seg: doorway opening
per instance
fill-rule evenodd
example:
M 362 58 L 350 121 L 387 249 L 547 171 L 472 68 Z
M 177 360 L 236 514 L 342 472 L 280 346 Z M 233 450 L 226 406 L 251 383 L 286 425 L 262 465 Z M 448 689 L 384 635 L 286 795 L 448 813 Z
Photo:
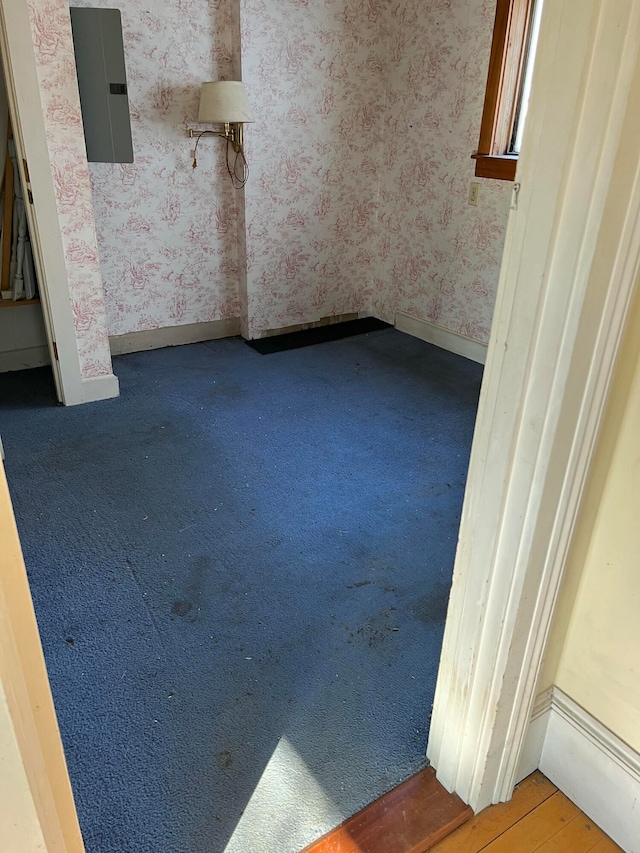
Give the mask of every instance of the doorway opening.
M 27 217 L 27 206 L 31 204 L 31 190 L 24 184 L 18 162 L 19 157 L 14 138 L 4 75 L 0 64 L 0 223 L 0 373 L 27 370 L 51 365 L 48 338 L 43 312 L 31 234 Z M 7 386 L 13 384 L 18 392 L 22 382 L 14 376 L 15 383 L 5 382 L 4 393 L 13 394 Z M 55 396 L 55 386 L 53 376 L 49 369 L 46 382 Z
M 33 523 L 23 541 L 78 807 L 88 844 L 144 850 L 154 825 L 164 839 L 169 815 L 184 837 L 184 812 L 194 810 L 189 845 L 216 833 L 222 849 L 257 850 L 249 841 L 259 827 L 271 827 L 266 849 L 295 850 L 423 766 L 431 706 L 481 371 L 478 365 L 392 330 L 327 348 L 324 370 L 300 370 L 313 351 L 259 358 L 237 341 L 122 357 L 117 370 L 139 410 L 124 399 L 84 412 L 55 412 L 56 427 L 38 414 L 38 433 L 52 444 L 45 457 L 35 445 L 9 457 L 7 465 L 15 495 L 15 474 L 65 492 L 65 513 L 83 522 L 70 528 L 60 513 L 46 519 L 66 541 L 67 561 L 46 559 L 36 534 L 42 524 L 16 496 L 19 520 L 25 512 Z M 122 806 L 125 776 L 130 769 L 128 802 L 145 804 L 139 812 Z M 115 815 L 113 834 L 104 839 L 105 815 Z M 105 783 L 95 788 L 95 763 L 103 768 Z M 82 696 L 87 713 L 79 720 L 76 696 Z M 258 460 L 251 449 L 259 438 L 265 442 Z M 264 494 L 270 480 L 278 482 L 278 494 Z M 227 382 L 217 374 L 229 359 Z M 246 382 L 248 359 L 257 376 Z M 100 536 L 85 534 L 106 521 Z M 292 471 L 291 460 L 297 458 L 302 471 Z M 211 702 L 212 681 L 220 701 Z M 303 806 L 306 821 L 293 818 Z
M 596 244 L 593 238 L 598 221 L 597 217 L 602 213 L 603 203 L 598 208 L 594 201 L 594 208 L 588 210 L 589 216 L 584 218 L 588 219 L 585 225 L 578 214 L 585 205 L 579 203 L 583 196 L 576 191 L 584 186 L 584 163 L 579 176 L 577 163 L 579 159 L 572 146 L 576 137 L 579 141 L 590 136 L 585 132 L 586 128 L 581 122 L 584 115 L 582 96 L 583 67 L 580 63 L 583 59 L 582 55 L 578 60 L 578 67 L 570 66 L 572 73 L 566 92 L 562 90 L 561 95 L 566 98 L 570 105 L 580 116 L 579 122 L 572 112 L 571 114 L 576 120 L 578 132 L 574 133 L 574 125 L 567 121 L 562 127 L 563 135 L 560 141 L 563 147 L 562 155 L 555 158 L 549 156 L 549 152 L 544 146 L 540 146 L 540 159 L 536 159 L 538 152 L 528 160 L 527 167 L 522 176 L 527 179 L 524 183 L 524 192 L 520 197 L 521 210 L 525 212 L 516 217 L 516 224 L 513 230 L 513 242 L 511 246 L 512 255 L 509 260 L 518 264 L 519 273 L 523 269 L 522 275 L 530 275 L 532 287 L 505 287 L 503 293 L 504 301 L 501 307 L 501 317 L 504 322 L 501 328 L 501 333 L 508 326 L 513 318 L 517 319 L 519 324 L 517 328 L 521 334 L 514 341 L 513 334 L 504 332 L 504 347 L 494 346 L 492 354 L 495 360 L 490 361 L 491 372 L 496 381 L 495 386 L 491 388 L 491 395 L 488 403 L 505 400 L 510 402 L 506 407 L 513 415 L 515 421 L 520 415 L 522 410 L 531 415 L 542 412 L 559 412 L 562 407 L 564 415 L 564 387 L 562 383 L 568 378 L 572 379 L 575 371 L 571 372 L 575 366 L 571 360 L 574 354 L 572 336 L 576 333 L 576 328 L 569 328 L 570 338 L 569 344 L 566 337 L 568 324 L 564 325 L 559 321 L 568 316 L 575 320 L 578 331 L 582 336 L 586 337 L 586 323 L 578 324 L 579 311 L 585 299 L 585 292 L 589 297 L 595 288 L 589 289 L 586 280 L 589 268 L 588 258 L 582 263 L 584 256 L 581 251 Z M 523 682 L 535 680 L 536 652 L 533 656 L 533 662 L 529 658 L 529 665 L 523 670 L 518 668 L 521 664 L 522 655 L 518 659 L 517 646 L 510 642 L 510 636 L 506 630 L 511 628 L 512 623 L 504 619 L 504 614 L 514 598 L 522 594 L 518 604 L 522 604 L 523 612 L 512 607 L 508 612 L 510 616 L 522 617 L 527 623 L 527 630 L 529 630 L 529 623 L 533 621 L 531 613 L 538 603 L 540 596 L 544 599 L 549 593 L 551 586 L 542 579 L 539 584 L 533 585 L 534 578 L 533 572 L 525 561 L 529 554 L 524 554 L 520 546 L 524 538 L 514 536 L 509 539 L 505 538 L 499 543 L 502 548 L 511 547 L 517 550 L 517 561 L 515 561 L 518 582 L 522 582 L 520 586 L 511 585 L 513 563 L 505 558 L 500 565 L 506 567 L 502 570 L 509 573 L 508 582 L 500 584 L 497 592 L 502 595 L 501 599 L 491 584 L 491 576 L 487 579 L 487 572 L 491 571 L 495 561 L 491 559 L 491 553 L 477 572 L 463 574 L 460 587 L 464 593 L 461 597 L 464 605 L 467 609 L 461 608 L 468 617 L 466 622 L 470 624 L 469 634 L 475 636 L 475 631 L 482 641 L 479 651 L 484 653 L 488 647 L 489 654 L 485 654 L 482 660 L 485 670 L 483 678 L 476 678 L 475 685 L 475 690 L 463 695 L 469 695 L 475 702 L 476 706 L 470 710 L 465 708 L 465 717 L 471 725 L 468 732 L 461 728 L 459 723 L 460 715 L 454 718 L 451 714 L 447 717 L 441 713 L 442 721 L 446 724 L 442 727 L 451 731 L 444 731 L 445 738 L 441 737 L 437 747 L 441 746 L 443 740 L 456 741 L 463 749 L 462 761 L 455 749 L 444 749 L 438 760 L 439 771 L 448 764 L 452 769 L 453 780 L 452 787 L 467 786 L 468 795 L 476 803 L 481 801 L 485 797 L 499 797 L 510 796 L 507 788 L 509 784 L 510 772 L 502 773 L 494 772 L 495 768 L 490 767 L 486 773 L 481 762 L 487 755 L 497 762 L 517 760 L 517 738 L 510 734 L 510 729 L 513 721 L 512 716 L 515 721 L 514 725 L 526 726 L 526 701 L 518 703 L 512 703 L 501 701 L 500 687 L 503 682 L 502 674 L 506 667 L 501 670 L 491 669 L 491 655 L 495 650 L 503 648 L 505 657 L 512 671 L 521 672 L 523 676 Z M 554 442 L 558 437 L 558 444 L 565 448 L 570 446 L 572 454 L 574 449 L 573 438 L 574 433 L 581 424 L 580 419 L 577 415 L 573 423 L 569 417 L 560 425 L 567 425 L 575 431 L 570 433 L 569 440 L 560 441 L 565 437 L 559 429 L 556 430 L 555 425 L 546 420 L 542 424 L 533 417 L 529 420 L 522 419 L 521 423 L 531 424 L 536 428 L 528 431 L 526 435 L 516 429 L 512 430 L 510 422 L 505 424 L 504 419 L 497 422 L 500 427 L 501 446 L 497 447 L 497 442 L 491 429 L 492 423 L 491 417 L 485 418 L 485 432 L 483 436 L 483 442 L 486 438 L 486 445 L 492 452 L 491 459 L 495 460 L 495 464 L 489 471 L 485 481 L 484 473 L 488 463 L 485 458 L 483 466 L 478 469 L 480 475 L 479 480 L 495 487 L 495 480 L 500 479 L 510 486 L 514 482 L 515 476 L 512 471 L 508 470 L 506 476 L 502 478 L 502 470 L 500 466 L 508 455 L 504 449 L 515 434 L 514 445 L 515 449 L 522 448 L 527 453 L 513 454 L 517 462 L 524 460 L 523 465 L 527 466 L 526 475 L 531 477 L 535 474 L 542 474 L 542 480 L 546 476 L 549 459 L 557 460 L 550 451 L 555 449 Z M 539 233 L 534 234 L 536 239 L 531 239 L 525 245 L 529 252 L 535 255 L 529 264 L 520 264 L 522 252 L 518 252 L 517 242 L 528 224 L 526 215 L 529 211 L 529 205 L 534 206 L 533 201 L 541 202 L 542 208 L 538 211 L 540 220 L 551 227 L 551 223 L 555 221 L 554 212 L 559 211 L 565 211 L 570 208 L 573 214 L 572 221 L 572 237 L 576 230 L 582 228 L 580 234 L 583 241 L 566 264 L 562 269 L 558 270 L 553 262 L 558 261 L 559 249 L 556 255 L 555 233 L 547 232 L 541 228 Z M 599 151 L 605 152 L 601 162 L 593 164 L 588 176 L 590 182 L 589 191 L 593 197 L 602 199 L 606 193 L 607 183 L 610 173 L 607 169 L 614 157 L 617 143 L 617 138 L 613 132 L 609 133 L 606 123 L 612 117 L 608 115 L 602 116 L 601 105 L 601 98 L 596 110 L 594 104 L 595 98 L 591 99 L 594 94 L 592 86 L 585 86 L 587 94 L 585 98 L 587 108 L 594 107 L 591 117 L 599 136 Z M 602 362 L 607 370 L 611 366 L 615 352 L 615 341 L 611 345 L 605 334 L 600 335 L 601 330 L 600 319 L 607 316 L 608 311 L 610 322 L 610 327 L 616 331 L 623 324 L 620 315 L 624 313 L 621 308 L 617 315 L 617 325 L 611 317 L 614 310 L 618 311 L 618 306 L 607 304 L 603 307 L 608 310 L 595 312 L 598 316 L 598 324 L 594 320 L 592 330 L 596 333 L 589 336 L 589 345 L 593 349 L 593 340 L 597 342 L 596 350 L 601 359 L 597 362 L 593 355 L 593 364 L 598 370 Z M 527 500 L 525 508 L 526 512 L 520 513 L 521 517 L 531 521 L 531 513 L 535 514 L 533 520 L 536 524 L 536 532 L 538 536 L 539 553 L 548 546 L 550 535 L 546 529 L 538 528 L 537 523 L 541 514 L 538 505 L 533 506 L 529 500 L 531 489 L 521 489 L 516 493 L 515 487 L 508 497 L 513 498 L 511 503 L 505 504 L 507 510 L 512 512 L 512 521 L 520 507 L 516 498 Z M 562 70 L 562 60 L 566 60 L 567 64 L 575 59 L 553 54 L 555 65 L 549 61 L 548 72 L 543 82 L 545 98 L 551 98 L 551 106 L 563 108 L 567 105 L 560 99 L 553 101 L 553 93 L 558 91 L 557 79 L 565 80 L 566 75 L 554 73 L 558 70 L 557 66 Z M 588 450 L 585 450 L 581 458 L 582 464 L 571 469 L 575 457 L 564 458 L 560 460 L 562 464 L 553 466 L 554 471 L 560 471 L 561 475 L 552 481 L 544 480 L 546 486 L 549 482 L 564 497 L 563 489 L 567 479 L 565 475 L 568 470 L 573 475 L 577 469 L 576 477 L 583 476 L 586 465 L 585 459 L 588 459 Z M 622 84 L 616 86 L 612 84 L 618 83 L 618 78 L 613 76 L 618 70 L 618 65 L 613 66 L 613 57 L 618 57 L 621 52 L 614 50 L 598 54 L 594 46 L 593 54 L 598 60 L 602 55 L 611 60 L 611 75 L 613 82 L 610 86 L 611 91 L 616 91 L 615 106 L 618 112 L 613 114 L 613 119 L 622 114 L 626 95 L 625 80 L 622 76 Z M 486 696 L 486 685 L 491 685 L 496 691 L 495 709 L 499 710 L 503 717 L 500 727 L 496 725 L 487 732 L 486 728 L 493 725 L 491 713 L 482 713 L 482 707 L 478 713 L 478 693 L 481 697 Z M 550 176 L 558 180 L 550 180 L 547 187 L 538 190 L 539 185 L 533 180 L 535 169 L 545 155 L 550 168 L 557 169 L 558 173 L 564 169 L 567 175 L 566 180 L 560 180 L 555 172 Z M 494 488 L 495 495 L 491 494 L 491 490 L 479 490 L 474 493 L 475 500 L 479 501 L 478 494 L 487 501 L 476 507 L 479 513 L 485 513 L 485 507 L 493 508 L 491 501 L 495 500 L 495 496 L 501 497 L 502 493 L 499 488 Z M 593 24 L 589 12 L 581 13 L 576 6 L 575 15 L 585 15 L 578 20 L 584 24 L 584 30 L 587 35 L 597 29 Z M 505 380 L 503 385 L 503 377 L 509 373 L 508 368 L 518 368 L 511 373 L 522 369 L 523 381 L 509 384 Z M 534 401 L 531 391 L 532 381 L 525 371 L 532 361 L 536 368 L 534 372 L 536 381 L 541 383 L 532 388 L 538 395 Z M 599 403 L 604 397 L 603 386 L 606 391 L 606 377 L 601 381 L 598 374 L 597 383 L 594 378 L 593 385 L 600 384 L 598 393 L 593 392 L 592 397 Z M 499 526 L 494 523 L 482 527 L 483 531 L 488 530 L 489 534 L 484 544 L 489 552 L 492 547 L 491 537 Z M 482 602 L 482 607 L 478 607 L 478 602 L 482 599 L 475 593 L 475 589 L 486 586 L 489 591 L 481 593 L 488 596 L 490 607 L 485 607 L 485 601 Z M 546 275 L 548 263 L 553 268 L 552 285 L 556 284 L 560 287 L 548 286 L 548 291 L 543 289 L 540 282 L 549 280 Z M 456 691 L 455 682 L 446 698 L 452 703 L 463 694 L 461 690 Z M 504 748 L 500 749 L 491 749 L 493 736 L 497 737 L 506 732 L 507 735 L 500 742 Z M 558 133 L 549 134 L 544 139 L 545 144 L 553 142 L 554 150 L 558 149 Z M 585 433 L 592 439 L 597 427 L 597 415 L 590 420 L 591 430 L 585 429 Z M 505 629 L 496 642 L 492 642 L 491 632 L 494 626 L 500 626 L 501 631 L 506 624 Z M 515 395 L 514 390 L 519 394 L 524 391 L 525 400 L 522 405 L 511 405 Z M 584 53 L 590 62 L 591 58 L 589 51 L 592 45 L 585 35 L 584 44 Z M 145 436 L 138 436 L 141 442 L 153 446 L 154 436 L 149 434 Z M 583 375 L 579 373 L 577 382 L 572 386 L 582 388 L 586 383 Z M 546 617 L 547 623 L 553 608 L 552 603 L 546 605 L 546 601 L 542 601 L 546 608 Z M 518 308 L 523 309 L 516 312 L 511 311 L 509 301 L 513 297 Z M 161 385 L 161 379 L 163 372 L 162 368 L 155 373 L 154 381 Z M 181 406 L 187 411 L 190 406 L 190 399 L 182 397 Z M 520 348 L 513 361 L 509 361 L 512 357 L 512 346 L 514 342 Z M 607 16 L 603 14 L 597 25 L 603 29 L 606 25 Z M 69 649 L 75 649 L 75 638 L 69 634 L 70 643 L 65 643 Z M 547 102 L 540 98 L 538 105 L 540 117 L 542 114 L 542 107 L 547 107 Z M 554 576 L 557 582 L 561 572 L 561 561 L 557 560 L 558 568 Z M 581 361 L 590 368 L 592 364 L 591 355 Z M 542 646 L 545 639 L 538 640 L 538 634 L 533 637 L 538 645 L 538 651 Z M 109 494 L 110 488 L 109 483 L 100 483 L 101 488 Z M 535 685 L 530 683 L 522 687 L 522 691 L 533 690 Z M 550 507 L 555 507 L 557 502 L 551 502 L 547 500 L 546 509 L 550 511 Z M 461 671 L 450 666 L 448 675 L 451 682 L 451 673 Z M 194 721 L 207 717 L 202 714 L 193 714 Z M 527 325 L 524 321 L 536 316 L 536 326 L 532 322 Z M 110 437 L 105 437 L 107 446 L 111 449 L 113 445 Z M 544 455 L 543 461 L 545 465 L 543 471 L 537 460 Z M 282 610 L 287 613 L 288 599 L 284 599 Z M 458 618 L 455 625 L 456 630 L 465 623 Z M 569 403 L 575 403 L 578 408 L 583 399 L 577 401 L 573 397 Z M 295 766 L 295 762 L 284 762 L 287 769 Z M 602 355 L 602 350 L 608 346 L 608 359 Z M 461 644 L 453 642 L 449 644 L 457 651 Z M 589 75 L 589 81 L 599 79 L 598 74 Z M 466 778 L 461 782 L 455 775 L 466 774 Z M 498 412 L 500 406 L 496 405 L 491 408 L 491 412 Z M 464 590 L 464 585 L 470 578 L 472 582 L 468 586 L 468 590 Z M 568 525 L 565 525 L 561 535 L 568 534 Z M 76 581 L 81 584 L 83 580 L 79 571 Z M 531 591 L 532 587 L 535 595 L 527 597 L 526 593 Z M 473 662 L 468 655 L 466 663 L 472 666 Z M 564 290 L 562 284 L 566 281 L 571 282 Z M 544 128 L 545 124 L 540 120 L 538 128 Z M 491 792 L 487 792 L 479 789 L 491 787 Z M 608 291 L 602 298 L 603 301 L 610 296 Z M 540 323 L 537 325 L 538 311 L 540 308 Z M 475 773 L 479 763 L 482 773 Z M 114 707 L 113 712 L 115 717 L 118 713 L 118 708 Z M 577 496 L 572 504 L 574 510 L 577 502 Z M 489 782 L 485 785 L 485 777 L 489 775 Z M 615 303 L 615 292 L 610 302 Z M 191 438 L 190 434 L 185 433 L 185 439 Z M 590 70 L 589 62 L 585 62 L 588 71 Z M 518 281 L 517 277 L 514 273 L 513 282 Z M 122 470 L 123 479 L 128 472 Z M 190 611 L 182 607 L 187 616 Z M 503 340 L 496 335 L 493 339 L 499 338 L 501 345 Z M 537 564 L 542 565 L 545 561 L 541 559 Z M 504 373 L 500 368 L 506 363 Z M 178 618 L 182 618 L 179 613 L 173 613 Z M 476 647 L 472 642 L 471 647 L 475 652 Z M 476 731 L 482 735 L 474 738 Z M 573 311 L 564 310 L 568 305 Z M 582 454 L 583 448 L 579 446 L 578 451 Z M 530 460 L 536 460 L 535 464 L 529 464 Z M 525 485 L 529 486 L 529 481 L 525 479 Z M 568 274 L 559 273 L 575 273 L 574 277 Z M 512 462 L 511 456 L 505 461 Z M 529 601 L 533 602 L 528 611 Z M 544 405 L 550 401 L 554 405 Z M 440 704 L 444 707 L 448 703 L 444 702 Z M 473 741 L 470 749 L 468 741 Z M 508 602 L 501 610 L 504 601 Z M 520 624 L 522 619 L 514 620 Z M 488 748 L 483 752 L 485 743 Z M 543 449 L 538 454 L 541 444 Z M 192 460 L 193 465 L 199 460 Z M 233 574 L 228 580 L 233 581 Z M 481 612 L 473 612 L 474 605 L 476 610 Z M 614 129 L 617 125 L 612 121 Z M 254 428 L 258 428 L 260 424 L 256 424 Z M 542 556 L 546 559 L 546 551 Z M 540 636 L 545 633 L 541 629 Z M 496 777 L 499 782 L 502 787 L 497 784 Z M 541 497 L 540 505 L 544 504 Z M 620 26 L 619 31 L 625 31 Z M 566 371 L 558 374 L 559 370 Z M 554 518 L 552 512 L 549 517 Z M 251 658 L 251 654 L 244 657 Z M 504 516 L 508 515 L 505 509 Z M 566 243 L 560 247 L 565 248 Z M 527 585 L 524 581 L 532 583 Z M 561 238 L 557 243 L 562 243 Z M 500 396 L 503 391 L 505 396 Z M 527 443 L 530 438 L 532 443 Z M 442 690 L 447 689 L 447 684 Z M 551 50 L 551 42 L 548 49 Z M 505 508 L 501 505 L 501 511 Z M 526 653 L 529 654 L 529 646 Z M 135 358 L 133 364 L 135 369 Z M 606 144 L 602 143 L 603 138 Z M 505 662 L 500 658 L 501 663 Z M 507 758 L 503 757 L 508 753 Z M 539 268 L 535 267 L 539 263 Z M 596 307 L 600 307 L 599 302 Z

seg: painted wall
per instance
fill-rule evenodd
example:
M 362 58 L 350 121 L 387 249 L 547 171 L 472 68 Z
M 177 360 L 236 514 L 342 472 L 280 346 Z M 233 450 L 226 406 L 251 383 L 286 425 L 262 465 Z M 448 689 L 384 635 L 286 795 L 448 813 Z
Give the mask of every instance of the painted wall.
M 103 292 L 93 217 L 91 192 L 87 167 L 68 10 L 66 0 L 29 0 L 28 7 L 50 159 L 55 187 L 57 210 L 63 241 L 66 269 L 74 316 L 74 324 L 82 377 L 86 379 L 112 374 Z
M 555 684 L 634 749 L 640 751 L 640 573 L 637 566 L 640 548 L 640 446 L 637 439 L 640 432 L 640 283 L 616 371 L 613 386 L 577 526 L 539 686 L 540 692 Z
M 40 850 L 85 853 L 56 718 L 23 558 L 3 465 L 0 460 L 0 623 L 0 821 L 3 853 L 33 853 Z
M 197 117 L 200 84 L 205 80 L 234 77 L 234 33 L 237 28 L 237 3 L 232 0 L 117 0 L 73 0 L 72 5 L 121 9 L 130 100 L 134 154 L 134 164 L 89 164 L 102 274 L 105 288 L 109 333 L 113 335 L 187 323 L 202 322 L 239 316 L 236 195 L 227 177 L 221 141 L 204 138 L 198 146 L 198 169 L 192 169 L 193 141 L 186 137 L 187 125 Z
M 12 306 L 2 304 L 0 308 L 0 372 L 24 369 L 50 364 L 50 360 L 41 306 L 37 304 Z
M 21 851 L 47 851 L 40 823 L 26 774 L 17 737 L 9 711 L 4 686 L 0 682 L 0 766 L 3 770 L 0 774 L 0 824 L 3 830 L 3 848 L 10 853 Z

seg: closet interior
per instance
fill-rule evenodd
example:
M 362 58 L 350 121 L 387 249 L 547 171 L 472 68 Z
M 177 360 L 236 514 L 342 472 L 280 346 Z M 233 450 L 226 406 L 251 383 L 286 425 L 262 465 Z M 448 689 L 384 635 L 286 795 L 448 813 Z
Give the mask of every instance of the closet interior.
M 2 167 L 0 176 L 0 372 L 28 369 L 51 364 L 29 232 L 26 205 L 30 203 L 21 181 L 9 112 L 5 81 L 0 68 L 0 163 Z

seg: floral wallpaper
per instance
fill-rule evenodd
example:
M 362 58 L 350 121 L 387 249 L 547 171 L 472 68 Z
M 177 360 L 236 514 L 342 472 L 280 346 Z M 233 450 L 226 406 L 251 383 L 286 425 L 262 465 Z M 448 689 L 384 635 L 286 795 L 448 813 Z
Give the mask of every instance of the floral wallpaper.
M 272 4 L 259 0 L 240 0 L 243 75 L 251 96 L 255 122 L 247 130 L 247 149 L 252 172 L 246 188 L 248 325 L 250 333 L 316 320 L 324 316 L 364 311 L 377 257 L 376 227 L 385 109 L 386 41 L 388 21 L 386 0 L 327 0 L 321 4 L 298 0 Z
M 238 16 L 232 0 L 72 0 L 72 5 L 121 9 L 129 92 L 135 162 L 131 164 L 89 163 L 101 267 L 106 296 L 109 334 L 117 335 L 129 332 L 239 316 L 236 193 L 229 184 L 220 141 L 203 137 L 197 151 L 198 169 L 192 169 L 193 140 L 187 138 L 187 128 L 197 117 L 200 84 L 205 80 L 233 77 L 238 60 L 234 50 L 234 27 Z
M 248 332 L 252 333 L 352 311 L 370 312 L 392 323 L 398 309 L 484 342 L 488 339 L 510 198 L 510 184 L 482 180 L 480 206 L 468 207 L 468 184 L 473 175 L 472 153 L 477 146 L 496 0 L 329 0 L 318 5 L 299 0 L 282 3 L 240 0 L 243 73 L 251 94 L 256 121 L 246 133 L 253 176 L 246 188 Z
M 495 0 L 393 0 L 391 7 L 388 91 L 379 221 L 379 254 L 369 304 L 374 314 L 392 323 L 397 309 L 484 343 L 488 340 L 501 261 L 512 185 L 508 182 L 474 178 L 474 164 L 469 155 L 477 148 L 495 11 Z M 478 207 L 468 206 L 469 181 L 480 181 L 480 197 Z
M 103 294 L 93 218 L 91 193 L 87 168 L 74 58 L 67 4 L 62 0 L 29 0 L 29 12 L 35 52 L 37 69 L 60 220 L 81 370 L 84 379 L 112 374 Z
M 488 338 L 510 197 L 510 184 L 482 179 L 479 207 L 466 203 L 481 113 L 496 0 L 277 0 L 72 0 L 77 5 L 119 7 L 122 11 L 135 159 L 134 164 L 88 164 L 109 335 L 240 316 L 245 334 L 252 337 L 266 330 L 351 312 L 370 313 L 392 322 L 398 309 L 481 341 Z M 108 368 L 95 343 L 106 339 L 95 244 L 88 201 L 87 170 L 78 152 L 79 114 L 65 0 L 29 0 L 54 157 L 78 330 L 83 342 L 83 369 L 95 374 Z M 241 64 L 256 122 L 245 129 L 251 175 L 244 193 L 231 189 L 219 141 L 205 138 L 199 144 L 197 171 L 192 169 L 187 127 L 196 118 L 199 84 L 204 80 L 238 76 Z

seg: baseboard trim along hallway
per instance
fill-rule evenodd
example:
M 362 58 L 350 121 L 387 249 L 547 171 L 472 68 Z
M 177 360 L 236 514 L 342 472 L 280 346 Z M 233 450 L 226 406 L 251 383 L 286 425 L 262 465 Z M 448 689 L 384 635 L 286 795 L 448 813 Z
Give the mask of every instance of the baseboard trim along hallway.
M 617 845 L 563 793 L 537 770 L 516 787 L 511 800 L 485 809 L 430 849 L 429 853 L 624 853 Z
M 48 348 L 45 344 L 40 346 L 31 347 L 5 352 L 0 352 L 0 372 L 4 372 L 34 368 L 50 364 L 50 360 Z
M 396 311 L 395 327 L 400 331 L 410 335 L 481 364 L 486 364 L 487 345 L 478 341 L 456 333 L 435 324 L 413 316 L 404 312 Z
M 389 792 L 347 820 L 337 828 L 306 848 L 302 853 L 423 853 L 440 840 L 448 835 L 473 816 L 472 810 L 457 795 L 448 793 L 437 780 L 433 768 L 426 768 Z
M 640 755 L 559 689 L 554 687 L 539 696 L 534 708 L 518 776 L 526 775 L 532 766 L 536 766 L 586 814 L 628 853 L 640 853 Z

